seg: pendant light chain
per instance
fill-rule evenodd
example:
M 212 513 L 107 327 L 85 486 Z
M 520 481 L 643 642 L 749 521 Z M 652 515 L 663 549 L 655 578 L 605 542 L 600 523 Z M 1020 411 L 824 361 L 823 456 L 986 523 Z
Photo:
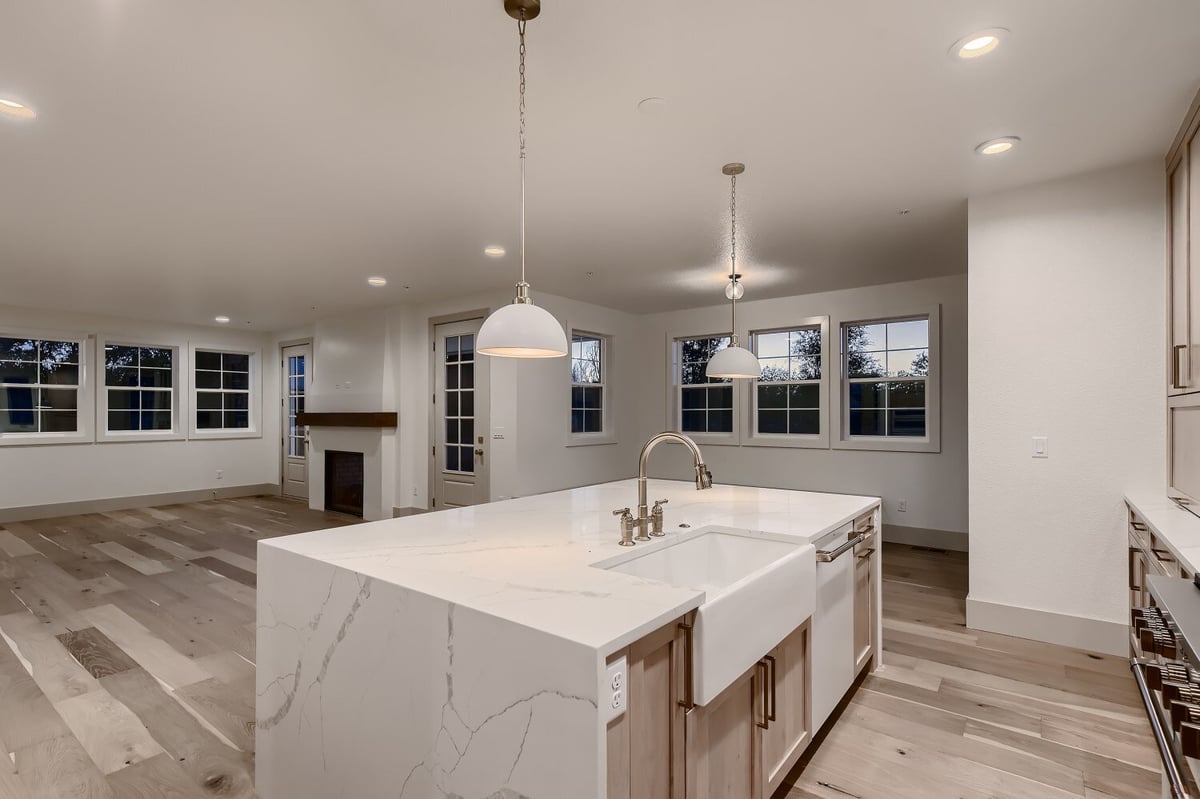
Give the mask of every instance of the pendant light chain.
M 732 281 L 737 273 L 736 262 L 736 174 L 731 174 L 731 200 L 730 204 L 731 220 L 731 260 L 730 277 Z M 736 324 L 736 291 L 731 298 L 731 346 L 737 347 L 739 340 Z
M 526 200 L 525 175 L 526 153 L 526 104 L 525 100 L 526 84 L 526 70 L 525 66 L 526 50 L 525 36 L 526 26 L 526 19 L 518 19 L 519 43 L 519 121 L 520 179 L 521 184 L 520 217 L 521 285 L 527 292 L 528 285 L 526 281 L 525 270 L 526 259 L 525 250 L 525 206 Z

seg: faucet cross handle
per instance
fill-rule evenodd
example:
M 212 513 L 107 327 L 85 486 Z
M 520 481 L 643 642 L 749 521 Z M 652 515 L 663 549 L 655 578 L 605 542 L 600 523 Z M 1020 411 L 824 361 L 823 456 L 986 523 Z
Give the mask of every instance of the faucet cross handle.
M 629 507 L 612 510 L 612 515 L 620 517 L 620 529 L 621 537 L 618 543 L 621 546 L 634 546 L 633 531 L 635 520 Z
M 655 501 L 651 512 L 651 523 L 652 527 L 651 536 L 660 537 L 664 536 L 663 527 L 663 505 L 668 504 L 669 500 L 665 499 L 660 499 Z

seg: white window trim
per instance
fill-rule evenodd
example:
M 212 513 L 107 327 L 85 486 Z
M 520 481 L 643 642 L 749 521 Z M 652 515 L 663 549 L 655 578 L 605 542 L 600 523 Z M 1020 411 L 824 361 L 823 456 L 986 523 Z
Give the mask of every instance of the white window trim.
M 669 332 L 666 337 L 667 357 L 667 416 L 669 429 L 689 437 L 699 445 L 714 446 L 740 446 L 742 434 L 745 425 L 738 421 L 744 413 L 745 401 L 745 389 L 738 386 L 738 380 L 732 381 L 732 413 L 734 422 L 730 433 L 702 433 L 682 431 L 680 381 L 679 383 L 680 361 L 679 340 L 726 337 L 731 335 L 727 332 L 688 332 Z
M 941 417 L 941 339 L 940 304 L 930 307 L 902 312 L 879 314 L 833 320 L 837 323 L 830 328 L 838 332 L 837 353 L 838 358 L 835 402 L 830 403 L 833 411 L 833 424 L 832 449 L 937 453 L 941 451 L 940 435 Z M 929 373 L 926 377 L 926 436 L 922 438 L 894 437 L 850 437 L 848 433 L 848 409 L 849 395 L 845 370 L 845 360 L 842 353 L 842 331 L 845 324 L 861 324 L 922 318 L 929 319 Z
M 187 345 L 179 342 L 110 335 L 97 336 L 96 345 L 95 392 L 96 396 L 96 441 L 104 443 L 182 440 L 186 438 L 186 428 L 182 422 L 183 414 L 188 412 L 184 398 L 188 396 L 191 383 L 189 371 L 190 360 Z M 108 388 L 105 380 L 104 353 L 108 345 L 169 349 L 173 350 L 172 429 L 163 431 L 109 431 L 107 427 L 108 415 Z
M 204 440 L 213 439 L 243 439 L 263 437 L 261 422 L 262 414 L 262 405 L 261 350 L 217 344 L 190 343 L 188 349 L 190 369 L 189 374 L 189 386 L 188 435 L 190 439 Z M 198 351 L 249 355 L 249 396 L 248 400 L 249 422 L 249 429 L 199 429 L 196 422 L 197 393 L 202 390 L 196 387 L 194 363 Z
M 613 406 L 613 394 L 612 381 L 614 361 L 613 356 L 613 335 L 567 326 L 567 340 L 569 345 L 575 335 L 587 336 L 601 339 L 602 411 L 603 432 L 593 433 L 576 433 L 572 431 L 570 413 L 572 401 L 571 388 L 575 385 L 571 376 L 571 359 L 569 351 L 566 360 L 568 389 L 567 394 L 566 443 L 567 447 L 609 445 L 618 443 Z
M 807 328 L 819 328 L 821 335 L 821 378 L 819 382 L 820 404 L 819 413 L 820 433 L 816 435 L 796 434 L 765 434 L 757 432 L 757 392 L 758 380 L 746 381 L 749 385 L 744 389 L 747 412 L 745 419 L 744 445 L 748 446 L 829 449 L 831 423 L 830 380 L 831 363 L 830 354 L 830 318 L 826 316 L 813 316 L 797 319 L 785 325 L 752 329 L 748 341 L 751 345 L 751 349 L 757 356 L 757 343 L 754 337 L 758 334 L 786 331 Z
M 28 328 L 0 328 L 0 337 L 73 342 L 79 344 L 80 360 L 80 374 L 77 392 L 77 428 L 76 432 L 54 433 L 40 433 L 20 432 L 0 433 L 0 446 L 31 446 L 90 443 L 94 441 L 94 374 L 94 339 L 89 334 Z

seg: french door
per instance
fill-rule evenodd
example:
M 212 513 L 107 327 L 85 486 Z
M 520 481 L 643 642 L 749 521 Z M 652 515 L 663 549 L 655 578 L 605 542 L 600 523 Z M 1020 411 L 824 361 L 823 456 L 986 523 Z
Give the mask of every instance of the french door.
M 434 377 L 432 449 L 433 507 L 437 509 L 468 506 L 488 501 L 487 465 L 487 363 L 475 352 L 475 343 L 482 319 L 473 319 L 436 325 L 434 329 Z
M 297 415 L 305 411 L 305 399 L 308 386 L 311 380 L 312 358 L 312 344 L 303 344 L 282 347 L 282 493 L 286 496 L 308 499 L 308 442 L 307 427 L 297 424 Z

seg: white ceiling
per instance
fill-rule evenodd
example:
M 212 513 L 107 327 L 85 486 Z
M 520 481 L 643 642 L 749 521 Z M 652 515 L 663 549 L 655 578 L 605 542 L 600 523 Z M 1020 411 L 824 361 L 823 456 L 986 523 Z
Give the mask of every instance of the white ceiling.
M 1163 153 L 1200 81 L 1200 4 L 1192 0 L 862 0 L 853 3 L 822 0 L 546 0 L 542 16 L 529 25 L 529 269 L 534 289 L 642 312 L 719 302 L 728 236 L 726 160 L 748 163 L 739 187 L 748 299 L 964 272 L 966 196 Z M 207 323 L 219 312 L 261 328 L 275 328 L 355 308 L 439 298 L 513 283 L 517 253 L 516 29 L 497 0 L 373 0 L 198 2 L 178 0 L 93 0 L 79 3 L 11 2 L 0 5 L 0 96 L 28 101 L 41 115 L 33 123 L 0 118 L 0 303 Z M 972 63 L 952 59 L 946 51 L 959 36 L 996 25 L 1013 32 L 999 50 Z M 1024 144 L 1005 156 L 985 160 L 972 153 L 977 142 L 1000 135 L 1021 135 Z M 649 95 L 667 98 L 665 112 L 647 117 L 635 105 Z M 487 243 L 507 246 L 505 259 L 484 258 Z M 374 273 L 392 281 L 381 291 L 364 283 Z

